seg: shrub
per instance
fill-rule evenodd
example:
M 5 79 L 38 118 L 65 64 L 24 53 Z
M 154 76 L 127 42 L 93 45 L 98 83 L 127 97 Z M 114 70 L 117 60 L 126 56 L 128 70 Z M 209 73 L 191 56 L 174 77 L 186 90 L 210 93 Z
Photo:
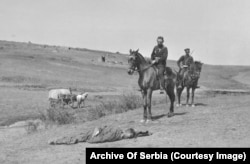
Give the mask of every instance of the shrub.
M 106 115 L 114 114 L 117 113 L 121 113 L 125 112 L 129 110 L 133 110 L 142 106 L 142 100 L 140 96 L 135 94 L 136 93 L 127 93 L 129 94 L 124 94 L 117 100 L 105 101 L 105 102 L 103 101 L 98 105 L 89 109 L 88 120 L 92 120 L 97 119 Z
M 130 93 L 128 94 L 123 94 L 121 98 L 120 99 L 119 103 L 120 108 L 126 111 L 135 109 L 141 107 L 143 105 L 142 100 L 142 98 L 134 93 Z
M 38 129 L 39 124 L 37 123 L 32 122 L 28 122 L 28 124 L 25 129 L 26 129 L 26 131 L 28 134 L 33 133 L 39 130 Z
M 40 119 L 44 122 L 50 122 L 55 123 L 59 125 L 73 123 L 75 120 L 74 113 L 70 112 L 68 109 L 60 108 L 50 108 L 46 110 L 44 114 L 44 112 L 39 112 L 40 114 Z

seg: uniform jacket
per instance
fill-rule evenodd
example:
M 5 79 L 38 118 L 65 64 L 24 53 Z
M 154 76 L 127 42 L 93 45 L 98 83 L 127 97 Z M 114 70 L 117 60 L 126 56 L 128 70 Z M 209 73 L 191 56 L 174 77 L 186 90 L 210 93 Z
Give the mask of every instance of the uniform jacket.
M 163 46 L 164 47 L 159 47 L 158 45 L 156 46 L 155 46 L 152 52 L 151 56 L 151 60 L 155 60 L 157 56 L 159 59 L 159 60 L 156 64 L 157 66 L 161 65 L 159 66 L 166 66 L 166 62 L 168 55 L 168 51 L 167 47 Z

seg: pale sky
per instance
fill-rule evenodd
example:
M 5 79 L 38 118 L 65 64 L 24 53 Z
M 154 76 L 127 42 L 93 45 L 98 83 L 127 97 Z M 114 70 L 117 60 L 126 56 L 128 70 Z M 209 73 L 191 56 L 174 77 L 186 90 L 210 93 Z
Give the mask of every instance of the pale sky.
M 130 48 L 135 49 L 139 48 L 141 53 L 145 56 L 149 56 L 156 42 L 156 38 L 160 35 L 165 38 L 165 44 L 168 48 L 169 52 L 169 59 L 177 59 L 184 53 L 183 48 L 189 48 L 196 51 L 192 54 L 195 59 L 208 64 L 239 65 L 250 65 L 250 0 L 0 0 L 0 40 L 19 41 L 26 42 L 30 41 L 36 43 L 78 47 L 117 52 L 128 53 Z

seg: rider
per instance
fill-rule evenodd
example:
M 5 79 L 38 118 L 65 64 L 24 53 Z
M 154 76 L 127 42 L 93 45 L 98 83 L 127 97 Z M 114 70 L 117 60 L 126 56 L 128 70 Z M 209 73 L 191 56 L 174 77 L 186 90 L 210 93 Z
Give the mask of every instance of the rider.
M 164 76 L 164 73 L 166 65 L 166 61 L 168 56 L 168 48 L 163 45 L 164 39 L 162 36 L 159 36 L 157 39 L 157 44 L 154 48 L 151 55 L 152 64 L 156 66 L 158 69 L 158 74 L 160 85 L 160 92 L 161 94 L 165 92 L 163 92 Z
M 182 88 L 182 85 L 185 73 L 193 62 L 194 62 L 193 58 L 190 54 L 190 50 L 191 49 L 188 48 L 184 49 L 185 53 L 185 55 L 181 56 L 177 62 L 177 64 L 179 68 L 179 74 L 180 76 L 178 88 Z

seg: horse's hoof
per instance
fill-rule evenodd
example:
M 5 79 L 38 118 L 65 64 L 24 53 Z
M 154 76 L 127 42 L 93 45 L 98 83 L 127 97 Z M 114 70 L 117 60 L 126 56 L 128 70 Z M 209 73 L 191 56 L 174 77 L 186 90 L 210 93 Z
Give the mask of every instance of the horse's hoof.
M 170 117 L 174 116 L 174 113 L 170 112 L 172 113 L 168 113 L 167 116 Z
M 186 104 L 186 107 L 189 107 L 189 104 Z
M 176 104 L 176 107 L 180 107 L 180 104 Z
M 194 103 L 193 105 L 192 103 L 192 107 L 195 107 Z
M 147 120 L 144 119 L 140 120 L 140 123 L 145 123 L 146 121 Z
M 146 124 L 151 123 L 153 121 L 151 119 L 147 119 L 146 122 Z
M 182 106 L 182 104 L 179 104 L 179 106 Z

